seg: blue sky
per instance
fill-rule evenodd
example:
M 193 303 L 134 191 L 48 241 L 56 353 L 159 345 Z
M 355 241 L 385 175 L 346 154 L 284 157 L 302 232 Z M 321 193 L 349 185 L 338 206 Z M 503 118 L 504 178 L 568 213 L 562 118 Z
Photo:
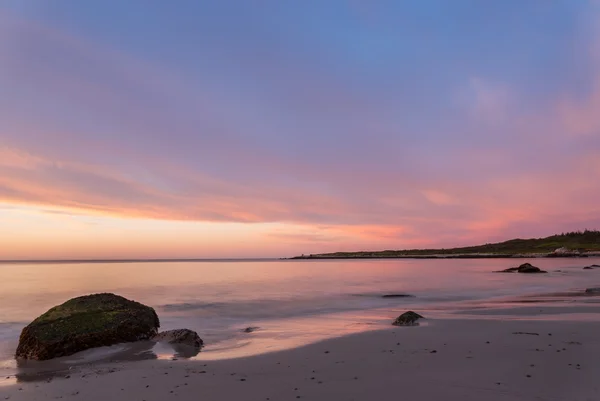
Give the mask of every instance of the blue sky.
M 371 1 L 216 1 L 105 1 L 101 2 L 6 0 L 0 4 L 0 170 L 0 203 L 35 213 L 52 208 L 92 216 L 111 233 L 119 229 L 103 219 L 118 219 L 120 227 L 139 227 L 141 220 L 196 224 L 198 239 L 211 235 L 205 224 L 246 224 L 240 241 L 255 243 L 267 235 L 280 239 L 257 249 L 257 256 L 363 247 L 447 246 L 518 236 L 539 236 L 566 229 L 592 228 L 600 222 L 594 198 L 600 195 L 600 157 L 599 5 L 592 1 Z M 39 212 L 28 224 L 52 227 Z M 202 256 L 221 256 L 204 249 L 188 249 Z M 145 252 L 142 243 L 137 250 L 123 250 L 119 256 Z M 165 239 L 160 255 L 174 254 Z M 93 255 L 91 234 L 83 255 Z

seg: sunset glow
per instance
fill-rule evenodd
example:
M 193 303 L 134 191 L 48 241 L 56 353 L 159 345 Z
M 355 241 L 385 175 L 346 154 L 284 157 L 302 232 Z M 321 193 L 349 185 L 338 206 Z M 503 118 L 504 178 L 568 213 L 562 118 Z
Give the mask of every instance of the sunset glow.
M 600 227 L 600 6 L 594 1 L 550 2 L 412 2 L 308 1 L 300 8 L 293 2 L 183 2 L 175 9 L 167 2 L 103 1 L 92 7 L 81 1 L 29 2 L 6 0 L 0 8 L 0 259 L 203 258 L 279 257 L 308 253 L 469 245 L 520 237 L 538 237 L 565 231 Z

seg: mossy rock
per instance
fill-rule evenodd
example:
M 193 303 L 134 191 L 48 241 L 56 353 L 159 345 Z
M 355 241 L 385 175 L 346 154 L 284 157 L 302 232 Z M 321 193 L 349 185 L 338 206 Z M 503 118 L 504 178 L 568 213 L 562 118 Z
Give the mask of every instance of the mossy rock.
M 396 326 L 415 326 L 419 325 L 418 320 L 424 317 L 417 313 L 412 311 L 407 311 L 398 317 L 392 324 Z
M 58 306 L 52 308 L 24 328 L 21 334 L 16 353 L 17 358 L 44 360 L 70 355 L 91 348 L 150 339 L 157 334 L 157 330 L 160 326 L 158 317 L 153 308 L 144 305 L 114 294 L 104 293 L 74 298 Z

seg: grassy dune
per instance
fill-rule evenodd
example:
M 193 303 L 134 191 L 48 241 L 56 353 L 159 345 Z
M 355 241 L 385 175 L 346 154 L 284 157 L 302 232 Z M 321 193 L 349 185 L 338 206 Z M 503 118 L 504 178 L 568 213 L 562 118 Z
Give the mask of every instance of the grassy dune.
M 600 252 L 600 231 L 591 230 L 565 233 L 544 238 L 528 239 L 513 239 L 498 243 L 491 243 L 482 245 L 445 249 L 418 249 L 348 252 L 341 252 L 298 256 L 292 259 L 335 258 L 383 258 L 416 257 L 504 257 L 522 255 L 559 256 L 553 252 L 560 248 L 566 248 L 572 252 L 560 256 L 576 256 L 577 253 Z

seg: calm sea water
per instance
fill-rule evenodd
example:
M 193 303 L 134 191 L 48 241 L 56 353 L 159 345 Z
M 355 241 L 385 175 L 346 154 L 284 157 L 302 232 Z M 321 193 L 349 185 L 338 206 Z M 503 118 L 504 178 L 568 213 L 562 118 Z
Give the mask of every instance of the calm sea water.
M 76 296 L 100 292 L 112 292 L 154 307 L 160 317 L 162 329 L 189 328 L 197 331 L 208 346 L 195 358 L 210 359 L 248 355 L 295 346 L 347 333 L 385 327 L 400 313 L 410 308 L 433 315 L 451 315 L 459 311 L 505 304 L 515 297 L 583 289 L 587 287 L 600 286 L 600 269 L 582 270 L 583 266 L 600 262 L 600 258 L 581 259 L 537 259 L 529 261 L 551 273 L 544 275 L 495 274 L 491 272 L 525 262 L 521 259 L 443 260 L 368 260 L 192 262 L 62 264 L 0 264 L 0 360 L 6 370 L 14 366 L 12 355 L 16 347 L 20 330 L 33 319 L 51 307 Z M 414 294 L 414 298 L 385 299 L 382 294 Z M 260 328 L 251 334 L 241 332 L 248 325 Z M 161 350 L 154 353 L 160 358 Z

